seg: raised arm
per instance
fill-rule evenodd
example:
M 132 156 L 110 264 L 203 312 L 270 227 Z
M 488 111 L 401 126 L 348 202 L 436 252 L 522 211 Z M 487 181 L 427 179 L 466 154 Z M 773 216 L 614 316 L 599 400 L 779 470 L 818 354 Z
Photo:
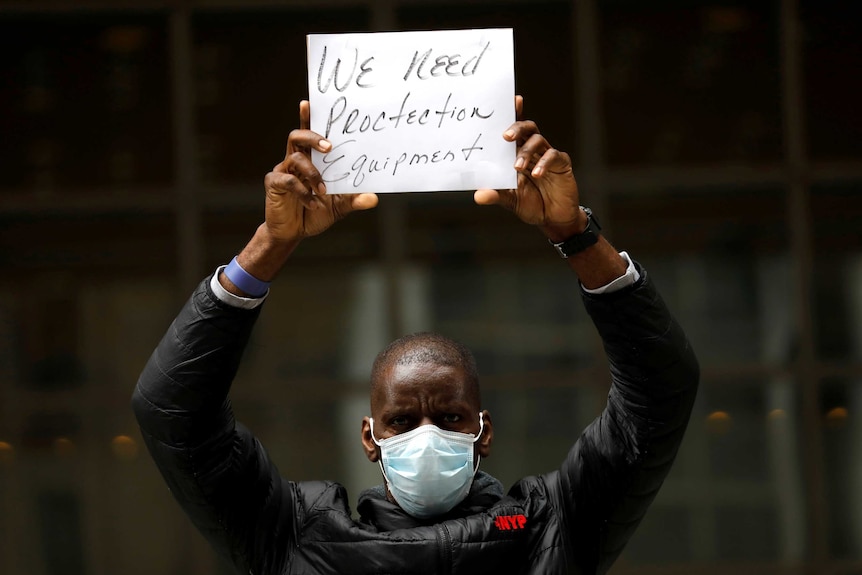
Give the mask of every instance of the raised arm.
M 172 493 L 200 531 L 219 552 L 226 555 L 245 572 L 253 567 L 252 544 L 256 537 L 255 523 L 271 522 L 274 517 L 256 518 L 265 507 L 288 497 L 274 469 L 268 463 L 265 452 L 248 431 L 235 423 L 227 395 L 259 310 L 248 310 L 230 306 L 215 297 L 209 280 L 204 280 L 198 287 L 173 322 L 150 358 L 140 376 L 132 398 L 132 405 L 146 445 Z
M 294 508 L 291 484 L 282 480 L 263 448 L 247 429 L 234 421 L 228 393 L 263 300 L 262 294 L 243 292 L 220 268 L 217 276 L 203 281 L 178 315 L 145 366 L 134 392 L 132 403 L 146 444 L 173 494 L 201 532 L 218 551 L 229 556 L 242 572 L 268 572 L 283 563 L 293 534 Z M 373 207 L 378 199 L 372 194 L 353 196 L 328 196 L 319 174 L 309 159 L 311 147 L 326 152 L 330 143 L 308 129 L 308 103 L 300 105 L 301 128 L 289 134 L 286 157 L 265 177 L 266 217 L 236 260 L 244 271 L 260 282 L 272 281 L 302 239 L 322 232 L 351 211 Z
M 670 314 L 645 271 L 623 256 L 601 235 L 595 243 L 569 256 L 566 261 L 579 277 L 585 305 L 602 338 L 611 369 L 612 385 L 606 408 L 575 443 L 558 473 L 546 475 L 547 491 L 560 524 L 565 525 L 567 564 L 578 566 L 575 572 L 600 573 L 607 571 L 633 533 L 669 471 L 685 431 L 696 392 L 699 375 L 697 361 L 683 331 Z M 531 121 L 517 121 L 503 137 L 519 143 L 515 168 L 520 172 L 517 190 L 477 190 L 474 198 L 478 204 L 499 204 L 515 213 L 524 222 L 538 226 L 550 241 L 557 244 L 585 232 L 588 216 L 579 206 L 579 194 L 568 155 L 552 147 Z M 519 118 L 522 102 L 517 100 Z
M 601 415 L 583 432 L 563 464 L 560 476 L 563 494 L 579 541 L 595 541 L 596 547 L 587 550 L 586 557 L 597 563 L 597 572 L 604 573 L 619 555 L 641 521 L 671 468 L 686 429 L 695 398 L 699 379 L 698 361 L 682 329 L 669 312 L 645 270 L 640 269 L 640 279 L 634 285 L 614 293 L 598 295 L 584 294 L 585 306 L 600 334 L 609 363 L 612 382 L 607 404 Z

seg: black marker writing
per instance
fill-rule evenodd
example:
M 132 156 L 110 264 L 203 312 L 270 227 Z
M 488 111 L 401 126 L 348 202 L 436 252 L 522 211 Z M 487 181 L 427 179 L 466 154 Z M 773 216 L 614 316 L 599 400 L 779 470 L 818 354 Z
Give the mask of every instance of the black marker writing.
M 397 113 L 387 112 L 383 110 L 367 111 L 349 107 L 347 97 L 342 95 L 333 102 L 329 112 L 323 137 L 329 138 L 334 132 L 346 135 L 371 131 L 378 132 L 388 128 L 396 129 L 400 126 L 413 125 L 427 125 L 432 113 L 438 116 L 437 128 L 442 128 L 445 121 L 464 122 L 468 120 L 487 120 L 493 116 L 494 110 L 484 111 L 478 106 L 467 106 L 452 104 L 453 93 L 449 93 L 443 106 L 435 109 L 410 107 L 409 102 L 412 92 L 408 92 L 403 98 Z
M 421 80 L 425 80 L 443 75 L 452 77 L 457 76 L 471 76 L 475 74 L 480 62 L 490 45 L 490 40 L 484 46 L 480 53 L 466 60 L 462 65 L 460 61 L 461 54 L 443 54 L 436 57 L 429 63 L 434 49 L 429 49 L 420 55 L 419 49 L 415 51 L 412 59 L 402 79 L 406 81 L 415 72 L 415 76 Z
M 338 144 L 322 157 L 322 161 L 325 166 L 321 173 L 321 178 L 327 182 L 335 182 L 343 180 L 350 176 L 350 172 L 346 172 L 339 175 L 328 175 L 330 168 L 332 168 L 345 157 L 345 154 L 341 152 L 341 148 L 355 142 L 357 140 L 347 140 Z
M 472 156 L 473 151 L 478 150 L 483 150 L 484 148 L 477 145 L 482 135 L 481 132 L 477 137 L 472 146 L 467 148 L 462 148 L 462 153 L 464 153 L 464 158 L 465 162 L 470 160 L 471 154 Z
M 357 140 L 349 140 L 337 145 L 329 152 L 322 157 L 322 161 L 325 166 L 321 173 L 323 180 L 328 183 L 341 181 L 352 177 L 352 186 L 358 189 L 365 181 L 367 176 L 382 173 L 393 176 L 398 174 L 400 170 L 413 167 L 418 168 L 431 164 L 448 163 L 454 163 L 459 161 L 454 150 L 447 149 L 412 151 L 402 151 L 397 157 L 390 155 L 380 158 L 373 157 L 363 150 L 353 159 L 347 159 L 348 154 L 352 156 L 349 144 L 357 143 Z M 485 148 L 477 145 L 482 136 L 481 132 L 475 139 L 472 145 L 461 149 L 464 163 L 469 163 L 475 151 L 480 151 Z
M 442 124 L 446 116 L 455 119 L 460 122 L 468 118 L 468 114 L 466 108 L 449 108 L 449 105 L 452 95 L 450 91 L 442 110 L 436 110 L 435 114 L 439 115 L 440 119 L 438 124 L 438 128 L 442 127 Z M 487 114 L 482 114 L 478 107 L 473 107 L 472 113 L 469 113 L 469 118 L 473 118 L 477 117 L 484 120 L 489 118 L 493 115 L 493 111 Z
M 355 81 L 356 85 L 361 88 L 366 88 L 371 87 L 371 84 L 361 82 L 364 76 L 374 70 L 370 65 L 374 58 L 373 56 L 366 59 L 360 64 L 359 61 L 359 50 L 354 48 L 354 54 L 353 65 L 347 78 L 342 85 L 339 85 L 339 81 L 342 62 L 342 58 L 338 58 L 335 65 L 326 82 L 325 87 L 322 83 L 327 55 L 327 46 L 324 46 L 317 77 L 317 86 L 320 93 L 326 93 L 330 86 L 334 84 L 335 89 L 340 92 L 344 92 L 352 82 L 358 65 L 360 71 Z

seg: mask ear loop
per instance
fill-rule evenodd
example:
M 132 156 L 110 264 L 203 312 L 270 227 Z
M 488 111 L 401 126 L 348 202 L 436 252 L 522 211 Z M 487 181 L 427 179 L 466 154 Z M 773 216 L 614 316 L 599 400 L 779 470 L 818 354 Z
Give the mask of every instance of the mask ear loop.
M 372 441 L 378 446 L 380 446 L 380 442 L 375 438 L 373 429 L 374 423 L 374 419 L 373 417 L 369 417 L 370 433 L 371 433 Z
M 378 465 L 385 480 L 388 485 L 390 482 L 382 462 L 382 451 L 378 461 Z M 374 422 L 373 418 L 369 417 L 370 431 L 373 442 L 380 448 L 380 442 L 375 438 L 373 428 Z
M 483 412 L 479 412 L 480 429 L 479 432 L 473 440 L 474 445 L 478 441 L 482 434 L 484 430 L 484 425 Z M 477 460 L 473 470 L 473 477 L 477 473 L 479 466 L 481 462 L 481 455 L 477 453 Z

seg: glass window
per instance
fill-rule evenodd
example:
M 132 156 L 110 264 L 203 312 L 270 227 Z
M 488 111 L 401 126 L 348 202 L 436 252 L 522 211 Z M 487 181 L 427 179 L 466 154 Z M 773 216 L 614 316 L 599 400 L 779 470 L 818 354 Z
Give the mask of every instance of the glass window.
M 461 340 L 473 350 L 482 373 L 489 375 L 500 374 L 523 374 L 579 368 L 591 364 L 594 351 L 590 343 L 595 335 L 583 309 L 576 278 L 568 268 L 556 259 L 549 257 L 546 263 L 509 261 L 505 264 L 437 265 L 430 269 L 429 293 L 433 329 Z
M 803 34 L 804 96 L 806 108 L 808 140 L 811 155 L 814 159 L 836 161 L 861 158 L 862 152 L 862 118 L 858 112 L 858 103 L 862 98 L 862 78 L 856 71 L 862 58 L 862 48 L 858 40 L 862 31 L 862 12 L 858 3 L 826 3 L 815 0 L 801 0 L 800 5 L 801 29 Z
M 46 490 L 38 493 L 36 509 L 38 514 L 39 528 L 46 573 L 50 575 L 82 575 L 86 572 L 81 527 L 81 516 L 80 503 L 74 493 L 65 491 Z
M 263 175 L 283 159 L 288 133 L 298 126 L 299 100 L 308 98 L 306 51 L 306 34 L 314 33 L 360 32 L 368 28 L 369 15 L 364 7 L 310 10 L 203 12 L 194 15 L 194 64 L 199 166 L 202 179 L 208 182 L 262 181 Z
M 8 368 L 14 381 L 32 390 L 63 390 L 91 382 L 106 357 L 95 351 L 90 359 L 87 355 L 86 344 L 88 333 L 101 323 L 89 317 L 103 317 L 103 308 L 84 309 L 84 302 L 91 294 L 87 287 L 98 281 L 109 281 L 118 277 L 139 279 L 173 273 L 175 269 L 174 223 L 168 215 L 92 215 L 72 216 L 27 216 L 0 218 L 4 229 L 0 242 L 8 268 L 16 270 L 14 283 L 5 283 L 11 307 L 3 316 L 14 331 Z M 127 332 L 117 332 L 118 338 L 132 338 L 140 329 L 130 324 Z M 144 305 L 146 297 L 138 303 L 127 302 L 129 306 Z
M 862 483 L 862 460 L 859 456 L 862 451 L 862 379 L 841 379 L 823 380 L 820 392 L 820 403 L 824 460 L 825 464 L 826 495 L 828 500 L 829 536 L 830 549 L 835 556 L 842 559 L 862 560 L 862 495 L 859 488 Z
M 89 561 L 113 572 L 168 572 L 178 561 L 191 560 L 196 539 L 191 537 L 181 511 L 172 498 L 164 498 L 163 481 L 148 455 L 130 406 L 132 390 L 146 361 L 168 328 L 182 301 L 177 298 L 172 269 L 154 265 L 148 275 L 93 276 L 80 280 L 76 306 L 82 319 L 79 340 L 80 357 L 87 369 L 87 381 L 78 396 L 84 430 L 77 456 L 61 463 L 67 469 L 81 468 L 82 473 L 70 475 L 86 513 Z
M 206 250 L 206 262 L 205 273 L 209 274 L 219 265 L 225 264 L 247 244 L 257 228 L 264 220 L 264 200 L 263 177 L 271 167 L 263 171 L 249 186 L 242 186 L 242 193 L 247 194 L 249 207 L 212 208 L 204 211 L 202 224 Z M 378 217 L 381 207 L 371 211 L 353 213 L 322 234 L 302 243 L 291 257 L 291 262 L 324 262 L 328 265 L 333 265 L 337 262 L 350 264 L 379 257 Z M 290 274 L 285 273 L 275 282 L 288 281 Z M 393 198 L 381 197 L 381 204 Z
M 399 28 L 406 30 L 458 29 L 477 28 L 512 28 L 514 36 L 516 93 L 525 96 L 524 113 L 525 117 L 536 121 L 547 138 L 556 148 L 566 150 L 574 159 L 576 150 L 574 113 L 576 109 L 576 74 L 574 56 L 572 2 L 544 1 L 525 3 L 496 2 L 470 3 L 434 2 L 425 5 L 406 3 L 397 9 Z
M 526 97 L 525 113 L 559 149 L 576 153 L 578 100 L 583 93 L 599 102 L 605 190 L 599 217 L 611 241 L 643 264 L 691 339 L 702 366 L 702 383 L 687 434 L 669 477 L 614 570 L 623 573 L 712 573 L 739 567 L 746 572 L 858 573 L 862 564 L 862 377 L 862 251 L 860 182 L 847 177 L 861 153 L 860 4 L 798 0 L 801 100 L 809 177 L 783 171 L 782 23 L 795 2 L 712 0 L 708 2 L 595 0 L 598 84 L 579 83 L 580 12 L 570 0 L 421 0 L 254 3 L 230 0 L 190 2 L 192 75 L 176 84 L 169 20 L 180 4 L 130 0 L 122 9 L 35 0 L 0 8 L 0 151 L 5 172 L 0 187 L 0 254 L 9 272 L 0 282 L 0 573 L 228 572 L 167 492 L 142 444 L 128 398 L 144 363 L 188 293 L 177 294 L 178 264 L 202 253 L 207 274 L 242 249 L 263 217 L 262 178 L 283 156 L 287 134 L 298 125 L 297 103 L 307 96 L 305 35 L 316 32 L 362 32 L 384 20 L 403 30 L 509 27 L 514 29 L 516 90 Z M 484 400 L 497 427 L 493 455 L 481 466 L 509 486 L 523 476 L 555 469 L 577 436 L 606 404 L 608 376 L 599 341 L 581 303 L 576 280 L 539 232 L 500 208 L 475 206 L 469 192 L 383 196 L 378 210 L 353 215 L 322 236 L 302 243 L 271 291 L 231 393 L 237 419 L 256 432 L 286 478 L 343 480 L 354 506 L 362 489 L 382 482 L 379 467 L 368 461 L 358 440 L 359 422 L 369 413 L 368 382 L 372 359 L 393 337 L 418 330 L 437 330 L 466 343 L 477 356 Z M 191 203 L 175 204 L 175 94 L 190 87 L 195 116 L 191 135 L 203 190 Z M 796 230 L 787 190 L 802 185 L 809 228 Z M 729 167 L 741 178 L 737 185 L 684 184 Z M 200 220 L 202 238 L 177 232 L 178 215 Z M 798 318 L 811 316 L 813 334 L 802 338 Z M 800 405 L 808 386 L 818 394 L 814 405 Z M 830 173 L 828 162 L 846 163 Z
M 0 308 L 0 332 L 11 345 L 4 349 L 8 363 L 3 361 L 4 386 L 0 386 L 0 405 L 4 411 L 0 428 L 0 474 L 8 471 L 5 496 L 15 528 L 4 529 L 4 544 L 15 550 L 6 564 L 13 572 L 76 573 L 90 570 L 93 560 L 103 560 L 100 551 L 116 543 L 124 529 L 109 526 L 123 510 L 147 508 L 136 520 L 157 508 L 137 497 L 143 473 L 112 481 L 111 461 L 132 461 L 131 452 L 140 445 L 129 403 L 131 391 L 143 365 L 177 310 L 171 275 L 175 272 L 172 217 L 149 215 L 90 214 L 74 216 L 15 217 L 6 219 L 2 239 L 10 268 L 16 272 L 0 284 L 4 303 Z M 160 487 L 149 501 L 162 501 L 164 490 Z M 129 565 L 120 557 L 113 565 Z M 150 530 L 162 536 L 164 527 Z M 157 486 L 155 475 L 146 485 Z M 139 533 L 134 541 L 150 538 Z M 30 524 L 21 517 L 35 517 Z
M 480 370 L 484 375 L 529 373 L 580 368 L 591 363 L 594 349 L 588 343 L 596 335 L 584 312 L 576 276 L 560 259 L 538 230 L 519 221 L 514 215 L 497 206 L 476 206 L 471 193 L 430 194 L 415 194 L 405 199 L 407 213 L 406 250 L 411 260 L 422 258 L 424 268 L 427 327 L 463 341 L 476 355 Z
M 294 480 L 333 478 L 349 483 L 354 501 L 361 489 L 379 481 L 379 477 L 362 453 L 358 435 L 361 418 L 368 414 L 368 389 L 372 360 L 388 341 L 386 303 L 382 274 L 375 264 L 309 265 L 297 262 L 276 281 L 253 333 L 232 392 L 236 418 L 257 433 L 284 476 Z M 356 486 L 355 474 L 361 478 L 370 475 L 372 483 Z
M 721 1 L 684 5 L 670 1 L 644 3 L 627 0 L 599 2 L 601 21 L 600 39 L 603 113 L 607 128 L 606 160 L 612 165 L 655 164 L 748 163 L 779 161 L 781 152 L 781 122 L 779 100 L 777 17 L 774 3 Z
M 511 377 L 483 377 L 480 371 L 483 388 L 483 406 L 490 412 L 494 425 L 494 440 L 491 456 L 482 462 L 482 469 L 499 479 L 507 490 L 516 482 L 525 476 L 545 473 L 559 468 L 572 446 L 583 430 L 603 409 L 608 387 L 599 385 L 608 379 L 595 380 L 596 372 L 572 370 L 566 373 L 549 374 L 537 371 L 531 373 L 515 374 Z
M 88 194 L 93 188 L 164 185 L 171 180 L 173 161 L 173 133 L 171 125 L 167 30 L 165 16 L 119 14 L 52 17 L 22 16 L 0 20 L 0 116 L 0 154 L 4 159 L 4 175 L 0 190 L 30 191 L 75 190 Z
M 0 214 L 0 247 L 7 266 L 14 267 L 27 279 L 31 279 L 47 288 L 59 287 L 57 278 L 64 273 L 116 274 L 120 271 L 145 274 L 175 269 L 174 261 L 177 250 L 174 219 L 169 213 L 151 213 L 146 210 L 130 210 L 126 213 L 109 213 L 99 208 L 91 212 L 86 210 L 71 214 L 48 214 L 41 212 Z M 39 275 L 55 277 L 55 281 L 39 281 Z
M 625 554 L 626 560 L 636 563 L 691 561 L 697 563 L 778 560 L 800 560 L 804 552 L 805 525 L 800 456 L 800 422 L 798 394 L 793 383 L 780 377 L 765 380 L 706 378 L 702 383 L 687 433 L 673 469 Z
M 788 310 L 793 309 L 792 261 L 788 252 L 784 192 L 773 190 L 702 189 L 698 190 L 671 190 L 658 194 L 613 193 L 609 202 L 610 239 L 618 249 L 625 249 L 646 268 L 656 282 L 669 306 L 687 332 L 703 366 L 757 361 L 780 364 L 789 361 L 795 352 L 795 318 Z
M 473 202 L 472 191 L 423 194 L 409 194 L 397 199 L 404 206 L 406 220 L 405 231 L 406 237 L 405 256 L 412 261 L 420 260 L 430 265 L 441 263 L 457 265 L 485 264 L 511 257 L 553 262 L 556 254 L 538 230 L 522 223 L 511 213 L 497 206 L 478 206 Z M 384 197 L 380 202 L 391 201 Z
M 859 232 L 859 224 L 862 219 L 862 184 L 846 184 L 842 185 L 823 185 L 814 187 L 810 204 L 815 255 L 813 279 L 815 332 L 818 352 L 824 359 L 839 360 L 862 359 L 862 332 L 859 327 L 862 323 L 862 236 Z

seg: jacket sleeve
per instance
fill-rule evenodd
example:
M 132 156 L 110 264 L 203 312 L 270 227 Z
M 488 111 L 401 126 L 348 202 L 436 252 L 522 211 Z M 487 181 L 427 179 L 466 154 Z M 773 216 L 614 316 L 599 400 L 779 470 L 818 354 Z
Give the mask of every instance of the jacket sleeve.
M 629 540 L 671 468 L 689 419 L 699 380 L 699 366 L 684 332 L 673 318 L 644 270 L 640 268 L 641 278 L 636 284 L 615 293 L 600 295 L 583 294 L 585 305 L 600 334 L 609 363 L 612 381 L 607 404 L 601 415 L 589 425 L 570 451 L 561 468 L 559 486 L 572 559 L 583 572 L 606 572 Z
M 132 403 L 145 443 L 172 493 L 200 531 L 218 551 L 234 563 L 241 572 L 258 574 L 277 570 L 284 560 L 284 553 L 292 536 L 293 510 L 290 486 L 282 480 L 260 444 L 248 430 L 235 422 L 227 395 L 259 310 L 245 310 L 229 306 L 214 297 L 208 279 L 201 283 L 175 319 L 145 366 L 133 394 Z

